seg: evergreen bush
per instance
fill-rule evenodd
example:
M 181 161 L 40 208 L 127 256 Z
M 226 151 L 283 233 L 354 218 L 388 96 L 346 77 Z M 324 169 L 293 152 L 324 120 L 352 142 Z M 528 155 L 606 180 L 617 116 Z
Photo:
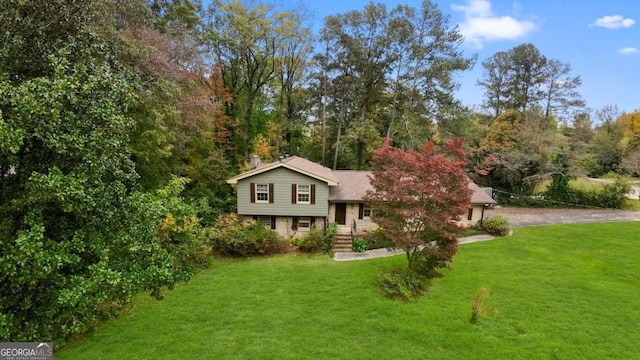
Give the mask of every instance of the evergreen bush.
M 263 224 L 253 221 L 246 223 L 242 223 L 236 214 L 220 216 L 213 227 L 212 234 L 212 247 L 221 254 L 239 257 L 281 253 L 286 250 L 286 246 L 282 240 L 277 237 L 276 233 L 264 226 Z
M 508 219 L 498 216 L 493 216 L 495 217 L 490 217 L 486 219 L 482 222 L 482 229 L 491 235 L 498 236 L 505 236 L 509 234 L 510 230 Z
M 396 300 L 401 300 L 408 301 L 416 299 L 423 295 L 427 290 L 430 285 L 430 279 L 410 269 L 404 268 L 400 268 L 389 272 L 380 274 L 378 278 L 378 283 L 382 293 L 387 297 Z

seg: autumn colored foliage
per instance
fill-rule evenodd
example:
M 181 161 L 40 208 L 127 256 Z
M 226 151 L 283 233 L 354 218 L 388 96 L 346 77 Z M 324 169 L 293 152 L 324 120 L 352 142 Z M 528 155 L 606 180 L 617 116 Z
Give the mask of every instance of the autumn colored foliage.
M 425 143 L 419 151 L 410 150 L 406 151 L 392 146 L 388 139 L 385 146 L 375 151 L 372 162 L 372 175 L 371 182 L 375 190 L 367 195 L 366 200 L 372 204 L 374 221 L 380 226 L 376 234 L 407 253 L 410 268 L 431 277 L 437 276 L 435 269 L 446 266 L 458 250 L 455 235 L 460 231 L 456 221 L 469 207 L 471 192 L 468 187 L 468 178 L 464 170 L 465 160 L 465 153 L 462 147 L 462 139 L 458 138 L 450 141 L 437 148 L 433 142 Z

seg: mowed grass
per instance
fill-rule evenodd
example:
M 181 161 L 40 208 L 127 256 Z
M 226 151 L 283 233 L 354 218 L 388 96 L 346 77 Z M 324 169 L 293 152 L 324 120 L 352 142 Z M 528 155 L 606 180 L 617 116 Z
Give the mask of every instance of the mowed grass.
M 131 311 L 117 320 L 105 324 L 92 335 L 54 352 L 56 360 L 73 359 L 630 359 L 639 357 L 640 337 L 640 223 L 611 223 L 517 228 L 513 236 L 486 242 L 462 245 L 453 265 L 444 278 L 436 280 L 428 295 L 415 302 L 401 303 L 383 298 L 375 286 L 377 273 L 406 264 L 403 256 L 351 262 L 336 262 L 325 256 L 283 256 L 227 261 L 218 260 L 188 283 L 167 292 L 163 302 L 140 296 Z M 485 303 L 486 314 L 477 325 L 470 324 L 471 300 L 480 288 L 488 288 L 490 293 Z

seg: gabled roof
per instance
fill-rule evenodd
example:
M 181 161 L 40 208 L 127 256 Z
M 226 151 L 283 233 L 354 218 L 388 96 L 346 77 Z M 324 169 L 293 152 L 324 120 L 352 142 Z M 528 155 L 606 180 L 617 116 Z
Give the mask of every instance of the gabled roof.
M 368 191 L 375 191 L 370 182 L 371 171 L 359 171 L 339 170 L 333 172 L 338 181 L 339 186 L 330 188 L 329 197 L 329 201 L 352 201 L 357 202 L 362 200 Z M 496 204 L 496 201 L 489 196 L 485 191 L 472 181 L 469 181 L 468 186 L 472 193 L 470 204 Z
M 266 172 L 281 167 L 294 171 L 319 180 L 325 182 L 330 186 L 337 186 L 338 182 L 336 179 L 332 170 L 319 164 L 297 156 L 292 156 L 269 164 L 260 164 L 254 169 L 238 175 L 227 180 L 227 183 L 232 184 L 236 184 L 240 180 Z
M 319 164 L 297 156 L 291 156 L 275 162 L 267 164 L 260 164 L 254 169 L 238 175 L 227 180 L 228 184 L 237 184 L 238 181 L 244 179 L 281 167 L 303 174 L 327 183 L 330 187 L 328 200 L 334 202 L 340 201 L 355 202 L 360 202 L 368 192 L 374 190 L 370 182 L 371 171 L 341 170 L 332 170 Z M 470 204 L 494 204 L 497 202 L 489 196 L 485 191 L 473 182 L 469 181 L 468 186 L 472 191 Z
M 481 188 L 471 180 L 468 185 L 472 192 L 471 200 L 471 204 L 495 204 L 498 203 Z

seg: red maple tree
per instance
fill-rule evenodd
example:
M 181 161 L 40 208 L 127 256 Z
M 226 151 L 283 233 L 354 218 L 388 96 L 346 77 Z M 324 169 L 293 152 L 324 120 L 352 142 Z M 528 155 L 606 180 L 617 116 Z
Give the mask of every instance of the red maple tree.
M 372 219 L 380 226 L 374 236 L 406 252 L 410 269 L 431 277 L 439 276 L 435 269 L 446 267 L 457 251 L 457 243 L 456 236 L 460 231 L 457 221 L 461 215 L 467 211 L 470 203 L 471 191 L 468 186 L 469 180 L 464 170 L 465 161 L 465 153 L 462 147 L 463 139 L 452 139 L 439 148 L 432 142 L 425 143 L 419 151 L 410 150 L 406 151 L 392 146 L 389 138 L 383 147 L 373 153 L 371 183 L 375 190 L 368 193 L 365 200 L 370 203 L 373 210 Z

